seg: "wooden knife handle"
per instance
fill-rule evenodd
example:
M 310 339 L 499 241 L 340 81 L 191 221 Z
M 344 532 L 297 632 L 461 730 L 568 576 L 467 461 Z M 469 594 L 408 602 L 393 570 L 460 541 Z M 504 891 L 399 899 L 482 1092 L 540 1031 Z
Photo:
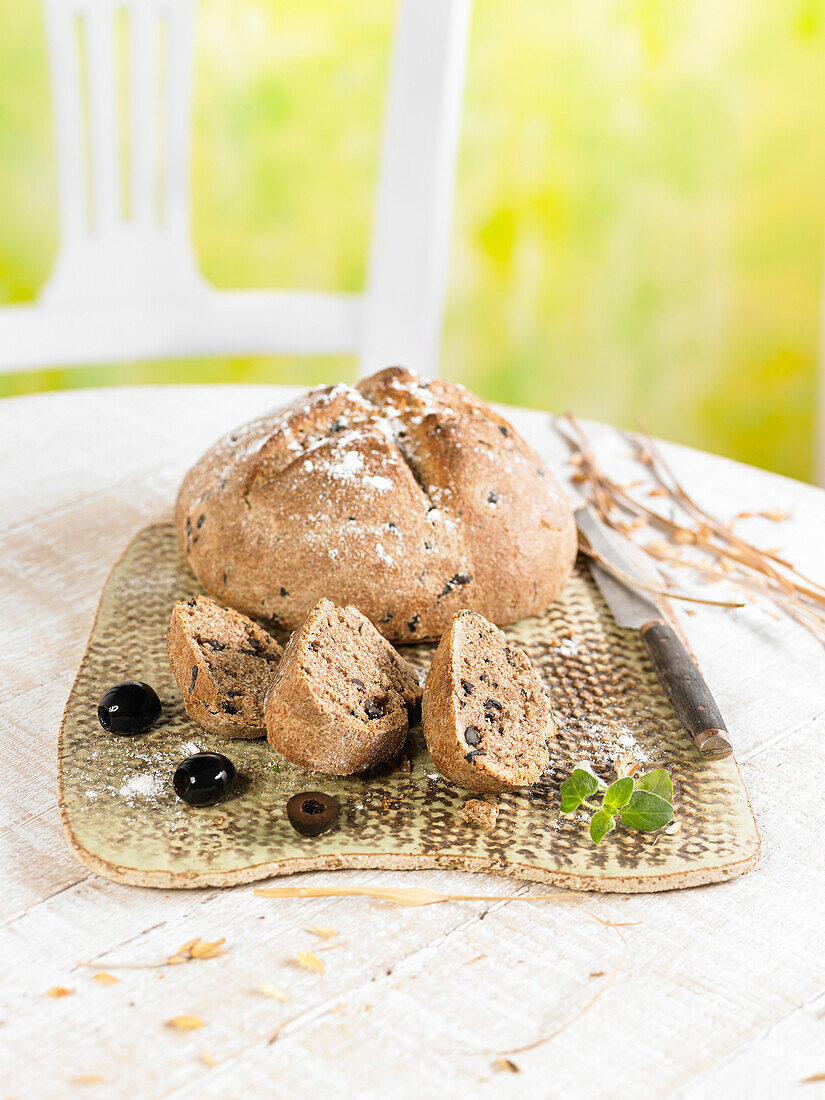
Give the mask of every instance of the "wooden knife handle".
M 719 759 L 729 756 L 733 749 L 721 715 L 714 699 L 696 664 L 671 626 L 662 620 L 653 620 L 642 626 L 640 633 L 676 714 L 693 739 L 697 749 L 705 757 Z

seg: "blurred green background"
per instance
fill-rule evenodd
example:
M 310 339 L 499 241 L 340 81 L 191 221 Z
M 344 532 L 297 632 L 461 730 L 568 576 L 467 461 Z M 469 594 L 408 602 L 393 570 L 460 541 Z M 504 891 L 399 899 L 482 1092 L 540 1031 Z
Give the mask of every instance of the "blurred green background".
M 443 346 L 443 372 L 490 399 L 562 410 L 634 427 L 639 416 L 658 434 L 804 478 L 811 476 L 819 303 L 825 233 L 825 4 L 819 0 L 519 0 L 475 0 Z M 358 290 L 363 285 L 394 4 L 389 0 L 201 0 L 198 11 L 193 164 L 193 235 L 203 272 L 218 286 L 274 286 Z M 30 301 L 46 279 L 57 248 L 55 168 L 42 9 L 28 0 L 0 11 L 0 302 Z M 63 387 L 169 381 L 312 382 L 352 376 L 352 360 L 237 358 L 129 364 L 0 376 L 0 396 Z

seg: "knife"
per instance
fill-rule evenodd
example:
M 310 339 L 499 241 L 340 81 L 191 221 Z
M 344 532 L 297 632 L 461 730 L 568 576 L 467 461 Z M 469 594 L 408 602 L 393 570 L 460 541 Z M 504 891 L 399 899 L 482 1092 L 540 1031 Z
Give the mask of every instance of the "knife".
M 658 677 L 680 721 L 691 736 L 698 751 L 703 757 L 716 760 L 725 758 L 732 753 L 731 741 L 716 703 L 698 667 L 659 607 L 647 592 L 621 580 L 592 559 L 589 564 L 593 577 L 618 624 L 622 628 L 638 630 L 654 665 Z M 631 542 L 601 523 L 590 505 L 576 511 L 577 528 L 595 552 L 624 575 L 646 585 L 651 567 L 642 551 Z

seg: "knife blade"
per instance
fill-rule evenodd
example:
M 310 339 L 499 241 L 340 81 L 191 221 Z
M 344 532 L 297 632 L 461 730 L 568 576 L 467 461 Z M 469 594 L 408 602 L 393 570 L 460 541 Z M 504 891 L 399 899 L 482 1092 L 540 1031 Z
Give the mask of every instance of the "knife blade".
M 593 577 L 619 626 L 638 630 L 654 665 L 658 677 L 679 719 L 692 738 L 699 753 L 708 759 L 722 759 L 732 754 L 732 743 L 717 705 L 697 665 L 658 605 L 648 592 L 615 576 L 594 559 L 589 564 Z M 591 506 L 585 506 L 576 512 L 577 527 L 592 549 L 624 576 L 642 585 L 657 586 L 662 584 L 643 551 L 599 520 Z

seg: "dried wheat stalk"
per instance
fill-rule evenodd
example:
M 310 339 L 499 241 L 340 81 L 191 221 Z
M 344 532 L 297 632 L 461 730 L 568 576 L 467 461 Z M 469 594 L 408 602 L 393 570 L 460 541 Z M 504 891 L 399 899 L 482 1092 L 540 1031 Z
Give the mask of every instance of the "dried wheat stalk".
M 657 486 L 649 496 L 667 501 L 672 507 L 668 516 L 631 495 L 628 489 L 638 487 L 620 484 L 603 469 L 584 430 L 574 416 L 569 414 L 561 421 L 555 420 L 555 427 L 571 449 L 571 463 L 577 468 L 573 480 L 586 487 L 589 499 L 602 521 L 626 536 L 646 526 L 666 534 L 668 542 L 649 543 L 644 549 L 658 561 L 694 569 L 709 581 L 727 581 L 751 598 L 766 598 L 780 610 L 802 624 L 825 646 L 825 588 L 801 573 L 776 551 L 759 548 L 737 534 L 731 522 L 723 522 L 699 505 L 677 478 L 654 441 L 646 432 L 639 435 L 626 434 L 638 460 L 653 476 Z M 685 557 L 681 547 L 688 547 L 704 556 Z M 785 514 L 775 510 L 766 514 L 777 521 Z M 683 598 L 680 594 L 669 592 L 672 597 Z

